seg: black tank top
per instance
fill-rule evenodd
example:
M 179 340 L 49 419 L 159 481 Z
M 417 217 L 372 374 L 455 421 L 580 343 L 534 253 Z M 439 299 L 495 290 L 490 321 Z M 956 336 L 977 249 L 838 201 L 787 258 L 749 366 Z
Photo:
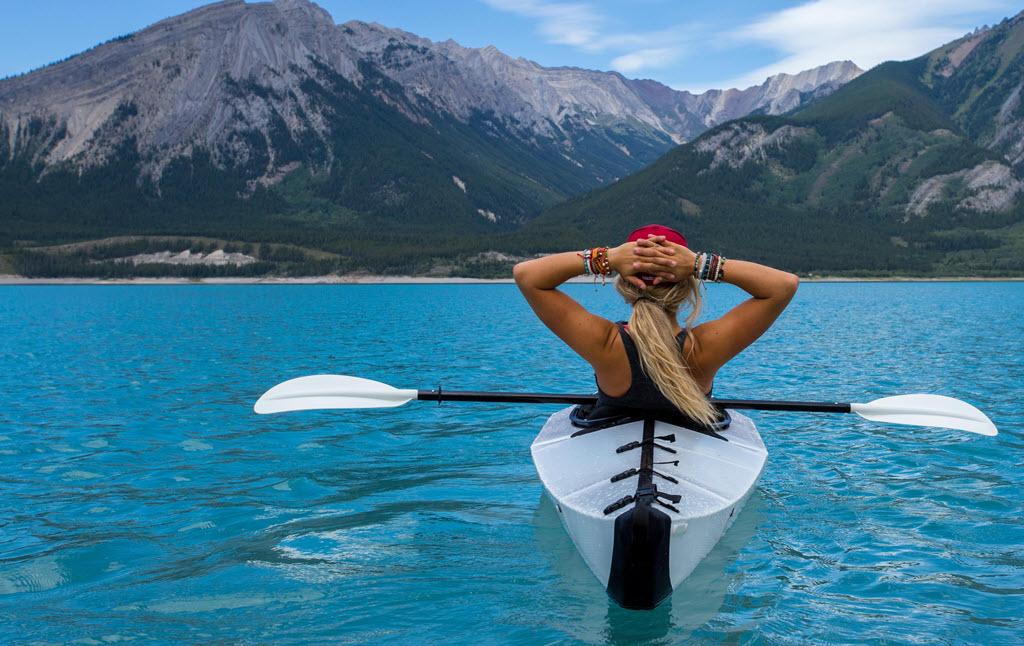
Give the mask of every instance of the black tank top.
M 629 363 L 631 371 L 631 385 L 625 394 L 619 397 L 613 397 L 604 392 L 598 384 L 598 398 L 595 409 L 618 408 L 623 408 L 646 411 L 667 411 L 678 412 L 675 406 L 665 397 L 651 378 L 644 371 L 641 363 L 638 349 L 635 343 L 628 333 L 624 322 L 618 322 L 617 325 Z M 686 331 L 682 330 L 677 336 L 680 352 L 683 351 L 686 338 Z

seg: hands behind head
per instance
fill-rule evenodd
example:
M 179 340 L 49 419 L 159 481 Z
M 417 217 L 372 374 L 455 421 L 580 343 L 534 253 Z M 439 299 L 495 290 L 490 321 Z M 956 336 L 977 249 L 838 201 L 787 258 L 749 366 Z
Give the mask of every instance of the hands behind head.
M 653 285 L 658 285 L 664 282 L 678 282 L 693 274 L 695 254 L 686 247 L 667 240 L 664 236 L 649 235 L 647 239 L 641 239 L 634 242 L 628 242 L 609 250 L 609 260 L 613 268 L 626 280 L 641 289 L 645 289 L 649 286 L 640 278 L 639 274 L 654 275 Z

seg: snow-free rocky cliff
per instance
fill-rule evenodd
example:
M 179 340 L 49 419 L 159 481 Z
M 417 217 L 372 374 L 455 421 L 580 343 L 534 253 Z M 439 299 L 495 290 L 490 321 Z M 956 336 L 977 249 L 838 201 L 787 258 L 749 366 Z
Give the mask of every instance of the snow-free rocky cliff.
M 475 129 L 494 140 L 508 140 L 551 166 L 501 160 L 503 177 L 525 177 L 557 196 L 604 183 L 642 167 L 672 146 L 730 119 L 758 112 L 777 115 L 826 94 L 862 72 L 850 62 L 836 62 L 795 75 L 778 75 L 746 90 L 712 90 L 702 94 L 680 92 L 650 80 L 631 80 L 617 74 L 575 68 L 546 68 L 522 58 L 512 58 L 492 47 L 472 50 L 452 41 L 434 42 L 397 29 L 354 21 L 338 25 L 326 11 L 307 0 L 277 0 L 249 5 L 241 0 L 227 0 L 164 21 L 64 61 L 0 83 L 0 157 L 23 159 L 43 173 L 58 165 L 86 170 L 125 154 L 126 149 L 138 154 L 138 175 L 158 182 L 172 161 L 200 152 L 209 153 L 215 166 L 246 173 L 250 187 L 273 184 L 303 165 L 318 173 L 337 163 L 339 145 L 365 146 L 367 143 L 338 132 L 338 115 L 346 110 L 366 110 L 367 99 L 400 113 L 409 123 L 443 134 L 442 122 Z M 449 164 L 446 173 L 468 179 L 460 191 L 472 198 L 477 191 L 473 210 L 491 213 L 500 207 L 483 200 L 479 184 L 489 178 L 458 167 L 462 161 L 440 162 L 424 147 L 420 158 Z M 364 92 L 362 109 L 337 99 L 340 94 Z M 552 167 L 574 181 L 550 179 Z M 384 200 L 400 187 L 381 191 Z

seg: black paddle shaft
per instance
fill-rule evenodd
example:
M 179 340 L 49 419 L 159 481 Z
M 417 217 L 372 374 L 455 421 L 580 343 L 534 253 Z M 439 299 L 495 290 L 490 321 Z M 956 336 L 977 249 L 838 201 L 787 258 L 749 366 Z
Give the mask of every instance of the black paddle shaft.
M 535 404 L 594 404 L 598 397 L 594 394 L 560 394 L 471 391 L 446 391 L 438 389 L 426 391 L 422 390 L 418 391 L 417 400 L 424 401 L 477 402 Z M 852 412 L 849 403 L 779 401 L 755 400 L 711 399 L 712 404 L 724 409 L 742 410 L 740 409 L 798 412 L 844 413 Z

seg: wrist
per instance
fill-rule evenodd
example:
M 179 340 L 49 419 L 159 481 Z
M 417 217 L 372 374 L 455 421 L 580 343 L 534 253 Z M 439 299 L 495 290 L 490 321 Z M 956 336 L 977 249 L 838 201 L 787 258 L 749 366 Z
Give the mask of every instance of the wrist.
M 583 275 L 592 275 L 606 277 L 616 270 L 612 263 L 612 248 L 604 247 L 594 247 L 585 249 L 577 254 L 582 260 L 581 267 Z
M 678 273 L 681 274 L 680 278 L 687 278 L 696 274 L 695 270 L 698 254 L 685 247 L 679 247 L 680 250 L 676 257 L 678 265 Z
M 619 245 L 621 246 L 608 248 L 607 258 L 612 271 L 621 275 L 625 273 L 621 265 L 626 261 L 626 256 L 628 255 L 623 247 L 624 245 Z
M 725 276 L 725 267 L 726 259 L 719 254 L 711 252 L 700 252 L 695 254 L 692 264 L 692 276 L 702 281 L 721 282 Z

